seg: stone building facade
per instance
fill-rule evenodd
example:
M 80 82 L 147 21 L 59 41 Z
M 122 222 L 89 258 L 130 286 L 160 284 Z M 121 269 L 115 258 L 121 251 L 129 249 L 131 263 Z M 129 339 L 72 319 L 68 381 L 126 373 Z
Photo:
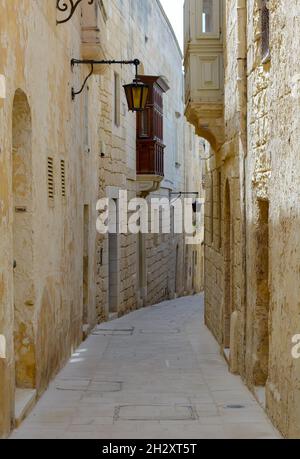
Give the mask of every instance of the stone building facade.
M 29 408 L 43 392 L 51 379 L 93 327 L 113 314 L 120 315 L 144 305 L 152 304 L 174 296 L 197 291 L 198 287 L 187 289 L 184 279 L 194 258 L 186 255 L 184 235 L 127 235 L 100 236 L 96 230 L 96 203 L 102 196 L 117 200 L 120 190 L 127 191 L 129 199 L 143 195 L 136 167 L 136 116 L 128 113 L 121 85 L 133 80 L 134 68 L 127 66 L 95 66 L 94 72 L 83 92 L 72 100 L 71 88 L 78 92 L 89 70 L 88 66 L 71 66 L 71 59 L 141 59 L 140 74 L 162 76 L 170 88 L 165 97 L 164 125 L 166 146 L 164 179 L 154 195 L 171 199 L 172 193 L 180 193 L 188 187 L 185 166 L 185 129 L 181 53 L 170 25 L 158 1 L 98 0 L 91 5 L 84 0 L 69 21 L 63 22 L 69 12 L 58 11 L 56 1 L 0 0 L 0 319 L 0 436 L 7 436 L 12 426 L 21 421 Z M 195 185 L 201 169 L 200 146 L 195 140 L 193 145 L 199 149 Z
M 95 263 L 96 228 L 93 222 L 96 217 L 95 202 L 97 198 L 96 150 L 97 126 L 91 126 L 91 154 L 85 152 L 83 134 L 84 112 L 80 102 L 76 107 L 70 96 L 70 87 L 75 84 L 70 65 L 71 58 L 81 53 L 81 31 L 79 22 L 62 26 L 56 26 L 57 14 L 55 2 L 0 1 L 0 72 L 5 80 L 5 98 L 0 99 L 0 224 L 1 228 L 0 255 L 0 331 L 1 339 L 0 380 L 0 435 L 6 435 L 24 407 L 42 393 L 50 379 L 66 360 L 82 339 L 83 307 L 83 237 L 85 225 L 89 225 L 90 237 L 89 255 L 91 266 Z M 90 300 L 87 313 L 91 326 L 96 324 L 94 282 L 93 273 L 89 281 Z M 91 109 L 91 115 L 96 118 L 98 109 L 96 103 Z M 84 217 L 86 204 L 91 209 L 86 223 Z
M 181 68 L 182 57 L 180 49 L 169 22 L 163 11 L 159 2 L 148 1 L 132 2 L 128 0 L 123 2 L 111 1 L 109 5 L 109 15 L 107 27 L 110 31 L 118 31 L 113 40 L 107 40 L 107 59 L 136 57 L 142 62 L 139 69 L 140 75 L 152 75 L 163 76 L 170 89 L 164 96 L 164 141 L 166 145 L 165 154 L 164 179 L 161 183 L 159 190 L 148 194 L 148 203 L 152 199 L 164 199 L 172 202 L 176 195 L 186 189 L 186 159 L 189 154 L 185 147 L 186 138 L 185 134 L 188 124 L 184 117 L 183 84 Z M 187 290 L 184 282 L 186 267 L 184 262 L 186 255 L 184 235 L 169 234 L 123 235 L 98 237 L 98 260 L 97 271 L 99 275 L 97 301 L 98 317 L 106 317 L 112 313 L 122 314 L 135 309 L 142 305 L 150 305 L 175 296 L 193 292 L 192 286 Z M 114 83 L 117 79 L 119 86 L 132 78 L 132 68 L 117 66 L 107 71 L 101 78 L 99 95 L 101 111 L 99 125 L 99 137 L 102 156 L 99 160 L 99 196 L 117 199 L 120 191 L 128 190 L 128 199 L 144 196 L 142 185 L 137 174 L 136 155 L 135 116 L 127 113 L 125 95 L 121 94 L 121 99 L 117 102 Z M 198 172 L 201 167 L 200 157 L 201 153 L 200 145 L 195 143 L 196 135 L 192 132 L 194 150 L 198 157 Z M 120 112 L 117 123 L 115 117 L 116 102 Z M 112 284 L 112 271 L 118 272 Z M 194 263 L 188 256 L 188 263 Z M 165 44 L 164 48 L 159 47 L 161 43 Z M 192 271 L 193 267 L 189 266 L 188 271 Z
M 185 21 L 186 111 L 188 119 L 195 125 L 197 133 L 210 142 L 210 158 L 207 165 L 205 267 L 206 322 L 218 341 L 232 371 L 240 374 L 267 411 L 274 424 L 287 438 L 300 438 L 300 360 L 292 357 L 293 338 L 300 331 L 299 306 L 299 250 L 298 246 L 299 182 L 297 175 L 297 154 L 300 134 L 299 111 L 299 84 L 300 64 L 297 51 L 299 47 L 300 6 L 298 1 L 284 2 L 276 0 L 247 0 L 205 1 L 185 0 Z
M 200 230 L 195 244 L 189 242 L 185 247 L 185 257 L 184 266 L 187 268 L 185 282 L 185 293 L 190 294 L 202 292 L 204 288 L 204 214 L 205 192 L 206 156 L 207 143 L 203 139 L 196 135 L 194 126 L 186 123 L 185 128 L 185 191 L 188 197 L 194 197 L 198 196 L 199 202 L 199 226 Z

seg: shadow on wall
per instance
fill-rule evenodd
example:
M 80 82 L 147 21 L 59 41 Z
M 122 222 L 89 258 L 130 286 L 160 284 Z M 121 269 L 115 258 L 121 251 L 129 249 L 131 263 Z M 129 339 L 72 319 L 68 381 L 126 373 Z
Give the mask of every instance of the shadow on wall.
M 62 294 L 63 290 L 62 286 L 61 279 L 48 279 L 47 285 L 44 290 L 41 302 L 41 307 L 37 327 L 37 360 L 38 364 L 37 373 L 37 384 L 39 395 L 45 390 L 53 377 L 63 366 L 70 356 L 70 351 L 75 350 L 80 343 L 82 336 L 81 321 L 81 317 L 76 318 L 73 314 L 74 309 L 72 304 L 68 305 L 64 303 Z
M 41 302 L 41 306 L 37 328 L 37 350 L 38 372 L 38 389 L 40 393 L 45 390 L 51 378 L 58 367 L 60 359 L 59 357 L 60 347 L 58 336 L 56 336 L 58 331 L 55 326 L 55 312 L 56 308 L 55 303 L 56 303 L 55 298 L 57 296 L 57 288 L 50 281 L 44 290 Z
M 247 306 L 240 302 L 236 291 L 241 280 L 236 275 L 232 279 L 233 257 L 237 263 L 237 252 L 233 255 L 228 244 L 234 245 L 236 232 L 230 229 L 233 221 L 232 206 L 229 206 L 228 189 L 225 189 L 225 203 L 223 209 L 223 241 L 221 254 L 219 254 L 218 265 L 224 266 L 223 278 L 220 284 L 224 307 L 220 308 L 220 302 L 209 293 L 206 299 L 206 323 L 217 339 L 222 349 L 227 349 L 233 356 L 233 368 L 244 377 L 248 386 L 265 406 L 268 414 L 277 428 L 288 438 L 300 438 L 300 420 L 299 416 L 300 402 L 298 382 L 300 361 L 292 357 L 293 336 L 300 333 L 299 310 L 300 285 L 299 281 L 299 250 L 292 241 L 297 240 L 299 231 L 299 218 L 286 217 L 277 222 L 271 220 L 269 200 L 256 197 L 253 206 L 254 215 L 253 222 L 247 225 L 248 245 L 247 271 L 248 275 Z M 208 245 L 206 257 L 212 258 L 212 248 Z M 229 358 L 230 368 L 232 372 L 232 358 Z M 212 272 L 212 266 L 209 260 L 208 269 Z M 237 354 L 238 362 L 234 361 Z M 245 328 L 245 315 L 247 319 Z

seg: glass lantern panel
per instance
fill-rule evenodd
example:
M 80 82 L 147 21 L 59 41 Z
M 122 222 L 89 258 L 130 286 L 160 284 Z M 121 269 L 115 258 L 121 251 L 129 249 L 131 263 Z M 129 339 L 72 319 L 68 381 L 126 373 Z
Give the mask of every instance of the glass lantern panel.
M 140 86 L 135 86 L 132 88 L 133 100 L 133 104 L 135 109 L 140 109 L 141 105 L 141 101 L 142 89 Z

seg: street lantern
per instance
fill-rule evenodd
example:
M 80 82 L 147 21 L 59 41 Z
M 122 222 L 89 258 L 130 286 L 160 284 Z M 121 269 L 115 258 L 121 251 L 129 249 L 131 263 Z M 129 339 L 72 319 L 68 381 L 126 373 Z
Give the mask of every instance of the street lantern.
M 86 85 L 87 81 L 93 74 L 95 65 L 134 65 L 136 69 L 136 77 L 131 84 L 124 85 L 124 88 L 127 100 L 128 106 L 128 110 L 133 112 L 137 112 L 145 110 L 148 98 L 149 90 L 149 86 L 141 81 L 138 76 L 138 66 L 140 65 L 140 61 L 137 59 L 128 61 L 104 60 L 99 61 L 91 60 L 82 60 L 72 59 L 71 64 L 72 68 L 76 65 L 88 65 L 91 67 L 90 72 L 85 79 L 79 91 L 75 91 L 72 87 L 72 99 L 74 100 L 77 95 L 81 94 Z
M 149 91 L 149 86 L 141 82 L 137 76 L 133 83 L 129 84 L 123 86 L 124 88 L 128 105 L 128 110 L 134 112 L 144 111 L 147 103 Z

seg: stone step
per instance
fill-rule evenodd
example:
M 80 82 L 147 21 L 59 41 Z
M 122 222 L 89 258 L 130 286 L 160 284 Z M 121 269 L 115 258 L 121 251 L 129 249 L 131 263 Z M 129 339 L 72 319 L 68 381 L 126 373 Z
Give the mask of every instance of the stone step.
M 35 405 L 37 393 L 35 389 L 16 389 L 15 396 L 15 427 L 19 427 L 22 422 L 29 413 L 34 406 Z
M 230 350 L 229 348 L 225 348 L 223 351 L 223 355 L 225 359 L 229 366 L 230 364 Z

